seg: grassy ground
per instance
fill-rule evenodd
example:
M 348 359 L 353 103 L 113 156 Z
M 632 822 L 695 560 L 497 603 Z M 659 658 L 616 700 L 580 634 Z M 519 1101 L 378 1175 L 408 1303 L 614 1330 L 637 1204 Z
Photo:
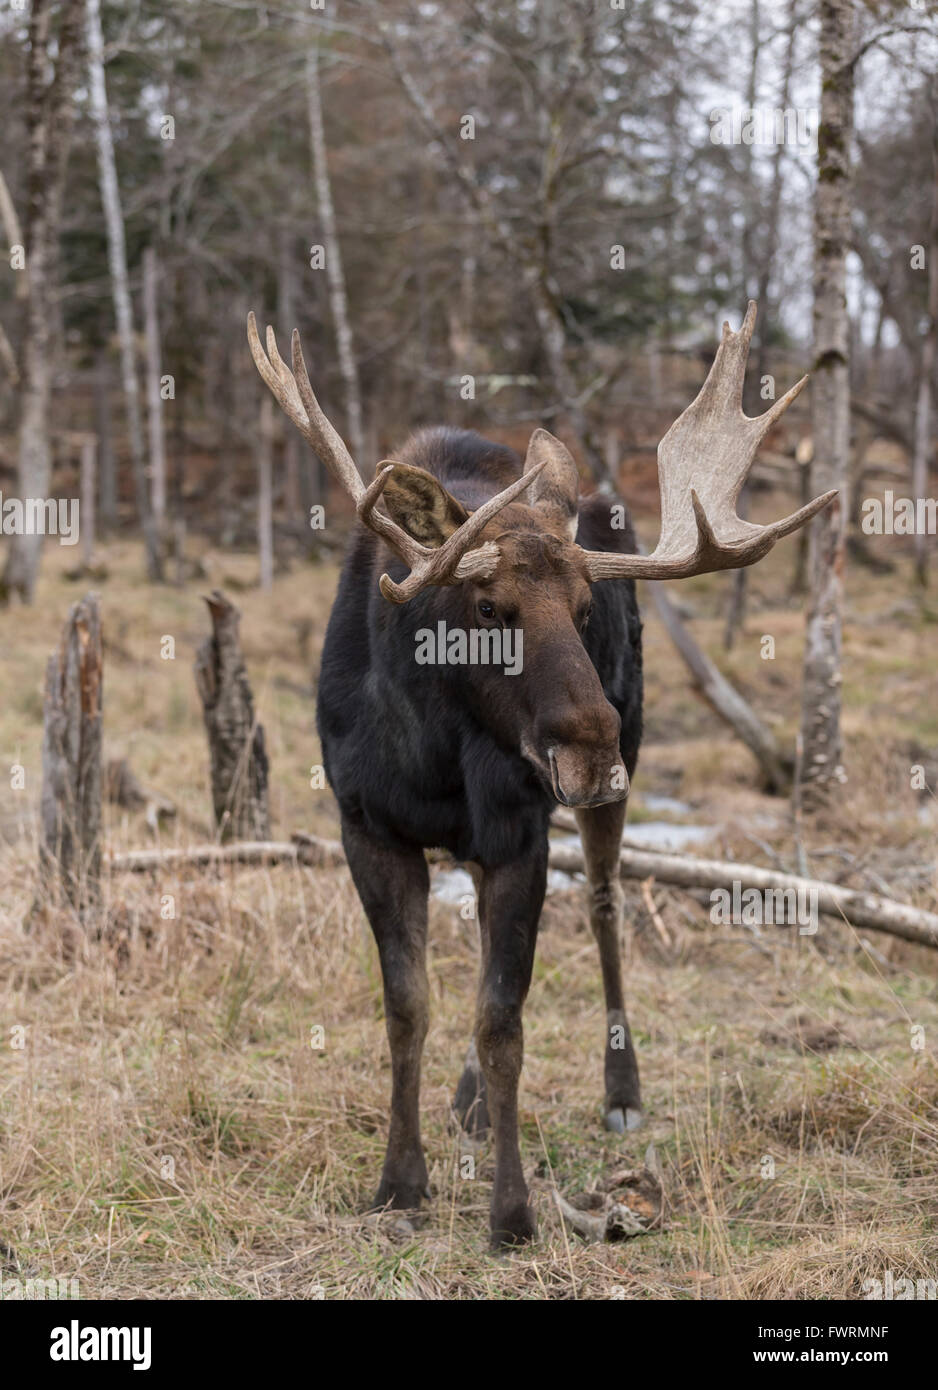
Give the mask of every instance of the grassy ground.
M 81 939 L 59 918 L 22 931 L 33 894 L 43 668 L 69 606 L 87 587 L 64 577 L 74 554 L 50 547 L 36 610 L 0 613 L 0 767 L 25 766 L 26 790 L 0 792 L 0 1277 L 78 1277 L 83 1297 L 819 1298 L 856 1296 L 866 1277 L 937 1277 L 938 1000 L 933 953 L 823 919 L 816 938 L 719 925 L 689 896 L 653 885 L 657 925 L 637 885 L 629 892 L 626 939 L 630 1010 L 645 1086 L 647 1130 L 615 1140 L 600 1124 L 603 1007 L 598 965 L 579 890 L 549 899 L 527 1011 L 521 1146 L 542 1221 L 537 1245 L 497 1260 L 485 1250 L 492 1153 L 482 1149 L 467 1177 L 447 1109 L 471 1025 L 477 949 L 473 924 L 439 901 L 431 904 L 432 1024 L 426 1050 L 423 1114 L 434 1201 L 416 1236 L 359 1213 L 380 1172 L 390 1079 L 376 954 L 346 872 L 248 869 L 108 881 L 108 932 Z M 253 559 L 205 553 L 206 578 L 184 589 L 148 589 L 136 546 L 116 543 L 103 550 L 106 745 L 180 807 L 161 843 L 195 843 L 209 837 L 207 755 L 191 664 L 208 622 L 199 594 L 218 584 L 241 606 L 243 643 L 270 753 L 274 830 L 337 831 L 329 792 L 309 790 L 309 768 L 320 760 L 309 696 L 336 570 L 296 566 L 267 596 L 253 588 Z M 884 580 L 852 573 L 844 684 L 850 778 L 842 806 L 802 828 L 812 872 L 937 908 L 935 795 L 910 789 L 910 766 L 924 764 L 932 789 L 938 760 L 938 704 L 933 696 L 937 627 L 906 599 L 906 571 Z M 635 818 L 649 792 L 684 797 L 697 821 L 715 826 L 714 852 L 794 868 L 797 855 L 787 805 L 756 793 L 751 762 L 696 697 L 657 623 L 647 618 L 648 734 L 636 783 Z M 804 614 L 783 596 L 792 554 L 781 546 L 754 574 L 745 635 L 722 665 L 784 739 L 795 733 Z M 659 1229 L 623 1244 L 587 1245 L 558 1225 L 551 1194 L 590 1191 L 624 1167 L 638 1167 L 653 1142 L 666 1199 Z M 713 577 L 681 587 L 701 642 L 718 654 L 727 580 Z M 153 841 L 142 818 L 109 807 L 108 844 L 119 849 Z M 775 637 L 775 660 L 760 657 L 763 636 Z M 175 638 L 175 660 L 160 659 L 164 636 Z

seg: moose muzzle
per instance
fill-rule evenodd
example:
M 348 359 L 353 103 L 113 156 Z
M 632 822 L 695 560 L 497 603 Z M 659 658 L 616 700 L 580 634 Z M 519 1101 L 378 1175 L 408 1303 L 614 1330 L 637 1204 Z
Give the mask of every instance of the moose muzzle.
M 628 796 L 629 782 L 619 746 L 621 722 L 618 713 L 605 697 L 597 673 L 583 650 L 574 648 L 566 651 L 553 665 L 555 676 L 552 688 L 542 696 L 534 723 L 532 745 L 522 750 L 549 780 L 554 795 L 560 804 L 571 807 L 590 807 L 623 800 Z
M 585 808 L 625 800 L 629 791 L 629 780 L 617 743 L 610 748 L 601 750 L 575 745 L 554 745 L 547 750 L 552 787 L 555 797 L 563 806 Z

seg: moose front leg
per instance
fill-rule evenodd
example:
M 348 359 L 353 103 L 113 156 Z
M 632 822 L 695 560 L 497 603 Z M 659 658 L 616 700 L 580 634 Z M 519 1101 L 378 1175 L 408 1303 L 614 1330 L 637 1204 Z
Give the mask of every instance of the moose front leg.
M 428 986 L 425 961 L 427 933 L 429 875 L 422 850 L 392 849 L 367 835 L 344 817 L 342 836 L 349 867 L 378 946 L 383 979 L 386 1025 L 391 1055 L 392 1077 L 390 1124 L 385 1163 L 373 1206 L 414 1211 L 429 1194 L 427 1169 L 420 1137 L 419 1104 L 421 1056 L 429 1021 Z
M 607 1128 L 618 1133 L 639 1128 L 643 1124 L 638 1067 L 625 1010 L 619 943 L 622 908 L 622 892 L 619 880 L 619 862 L 621 838 L 626 812 L 626 801 L 575 811 L 583 845 L 590 903 L 590 922 L 599 947 L 606 1010 L 605 1081 L 605 1123 Z
M 529 1201 L 519 1151 L 517 1094 L 523 1055 L 522 1007 L 530 984 L 539 917 L 546 889 L 546 845 L 526 860 L 483 871 L 479 904 L 482 963 L 475 1032 L 475 1038 L 495 1143 L 495 1175 L 491 1211 L 491 1240 L 496 1249 L 534 1238 L 537 1223 Z

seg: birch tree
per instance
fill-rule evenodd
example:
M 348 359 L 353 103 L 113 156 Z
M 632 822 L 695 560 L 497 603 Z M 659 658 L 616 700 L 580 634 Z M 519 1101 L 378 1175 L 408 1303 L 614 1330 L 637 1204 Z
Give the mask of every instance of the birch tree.
M 928 490 L 929 463 L 931 452 L 932 396 L 938 342 L 938 108 L 932 111 L 933 187 L 930 229 L 926 261 L 928 280 L 928 313 L 921 351 L 916 411 L 912 479 L 913 496 L 917 499 L 925 498 Z M 924 589 L 928 583 L 928 561 L 931 539 L 922 527 L 917 527 L 915 537 L 915 575 L 917 583 Z
M 364 439 L 360 387 L 348 307 L 348 299 L 328 166 L 328 157 L 322 108 L 318 44 L 313 43 L 306 58 L 306 89 L 314 180 L 325 251 L 325 266 L 328 280 L 339 367 L 344 387 L 347 426 L 352 456 L 361 468 L 364 457 Z
M 124 225 L 108 105 L 104 66 L 104 44 L 99 0 L 86 0 L 86 38 L 88 53 L 89 100 L 98 164 L 100 192 L 107 233 L 108 260 L 119 348 L 121 381 L 124 398 L 136 504 L 144 538 L 148 578 L 155 581 L 162 580 L 162 563 L 149 495 L 140 397 L 135 356 L 135 342 L 132 305 L 129 285 Z
M 851 0 L 819 0 L 821 89 L 814 223 L 812 433 L 814 447 L 811 486 L 818 493 L 837 487 L 841 495 L 811 522 L 809 547 L 809 591 L 803 677 L 802 754 L 803 805 L 818 805 L 843 780 L 841 720 L 841 669 L 843 582 L 850 446 L 849 329 L 846 296 L 846 257 L 850 242 L 850 149 L 853 132 L 854 69 L 853 36 L 855 11 Z
M 72 120 L 72 88 L 81 36 L 81 0 L 66 0 L 57 8 L 51 0 L 33 0 L 28 29 L 29 47 L 26 72 L 27 188 L 25 227 L 26 285 L 25 333 L 21 356 L 20 412 L 17 457 L 18 488 L 21 498 L 46 498 L 51 484 L 52 457 L 50 431 L 53 365 L 50 326 L 56 246 L 60 230 L 62 197 Z M 40 535 L 12 536 L 1 587 L 4 598 L 14 594 L 27 603 L 32 603 L 39 571 L 42 540 Z
M 146 350 L 146 386 L 151 488 L 150 493 L 154 524 L 158 533 L 163 528 L 166 511 L 166 460 L 161 391 L 161 352 L 158 307 L 159 272 L 156 251 L 149 245 L 143 253 L 143 282 L 144 326 Z

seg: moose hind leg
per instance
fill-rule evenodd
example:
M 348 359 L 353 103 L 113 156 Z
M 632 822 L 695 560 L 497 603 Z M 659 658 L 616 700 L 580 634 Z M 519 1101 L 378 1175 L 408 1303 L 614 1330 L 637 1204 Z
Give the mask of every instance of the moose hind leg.
M 490 1122 L 485 1077 L 480 1064 L 476 1044 L 473 1038 L 467 1051 L 463 1070 L 452 1103 L 453 1111 L 464 1134 L 473 1139 L 482 1140 L 490 1131 Z
M 605 1090 L 604 1112 L 606 1128 L 618 1133 L 639 1128 L 643 1119 L 637 1060 L 626 1015 L 619 944 L 622 912 L 622 892 L 619 880 L 619 853 L 627 805 L 625 801 L 575 811 L 583 846 L 589 893 L 591 927 L 598 943 L 605 998 L 606 1026 L 604 1070 Z
M 475 1037 L 468 1046 L 463 1069 L 452 1103 L 452 1110 L 464 1134 L 473 1139 L 480 1140 L 486 1137 L 490 1130 L 490 1118 L 488 1109 L 486 1083 L 479 1059 Z M 472 877 L 476 894 L 477 912 L 481 903 L 482 871 L 480 866 L 470 862 L 467 867 Z
M 420 1137 L 419 1102 L 421 1055 L 430 1017 L 426 959 L 429 876 L 423 852 L 415 849 L 391 849 L 344 819 L 342 829 L 343 842 L 352 875 L 378 946 L 383 980 L 385 1016 L 391 1055 L 392 1081 L 389 1132 L 384 1168 L 372 1207 L 416 1211 L 423 1197 L 429 1197 L 428 1174 Z

